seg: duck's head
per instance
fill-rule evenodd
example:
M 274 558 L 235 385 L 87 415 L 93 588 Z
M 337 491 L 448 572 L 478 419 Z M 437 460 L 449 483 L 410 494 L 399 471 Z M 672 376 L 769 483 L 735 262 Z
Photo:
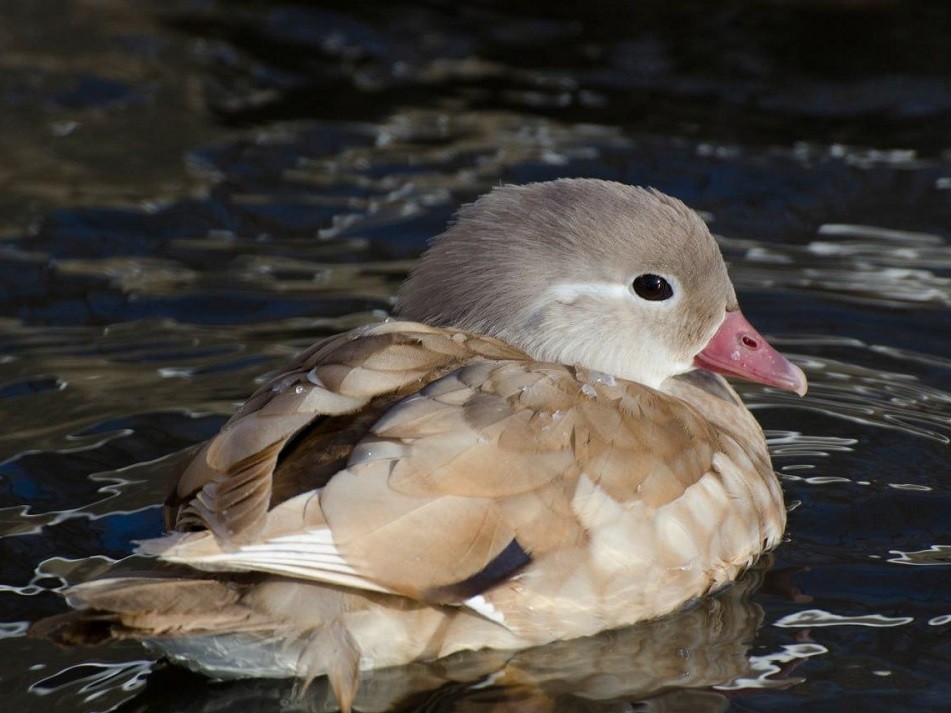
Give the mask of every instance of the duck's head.
M 403 318 L 496 336 L 539 360 L 581 365 L 655 387 L 671 376 L 701 367 L 804 394 L 807 382 L 802 371 L 779 354 L 743 317 L 718 246 L 701 218 L 680 201 L 653 190 L 592 179 L 563 179 L 552 182 L 500 187 L 460 210 L 455 222 L 434 242 L 401 290 L 396 312 Z

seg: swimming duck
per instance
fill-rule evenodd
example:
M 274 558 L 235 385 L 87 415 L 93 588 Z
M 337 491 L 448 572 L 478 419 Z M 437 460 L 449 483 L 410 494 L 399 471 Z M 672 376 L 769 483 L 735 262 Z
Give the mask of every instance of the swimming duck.
M 70 589 L 67 601 L 78 610 L 42 623 L 35 630 L 68 643 L 115 638 L 139 638 L 175 660 L 215 677 L 296 677 L 306 681 L 327 674 L 343 709 L 350 708 L 359 670 L 439 658 L 466 649 L 516 649 L 588 635 L 662 615 L 730 582 L 780 540 L 786 520 L 782 496 L 759 425 L 718 371 L 804 395 L 807 379 L 744 319 L 719 249 L 702 219 L 681 202 L 657 191 L 592 179 L 565 180 L 498 188 L 460 210 L 454 223 L 436 239 L 400 291 L 395 319 L 363 327 L 314 345 L 257 391 L 183 469 L 165 506 L 168 535 L 139 545 L 163 565 L 147 572 L 116 572 Z

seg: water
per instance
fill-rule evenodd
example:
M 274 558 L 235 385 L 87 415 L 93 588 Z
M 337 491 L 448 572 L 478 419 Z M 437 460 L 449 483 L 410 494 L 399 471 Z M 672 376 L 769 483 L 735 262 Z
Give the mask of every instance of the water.
M 359 11 L 334 3 L 180 2 L 124 3 L 49 0 L 0 6 L 0 162 L 0 692 L 11 711 L 323 710 L 330 704 L 320 680 L 302 702 L 292 698 L 290 684 L 255 681 L 218 684 L 161 665 L 134 643 L 70 652 L 23 636 L 27 622 L 64 609 L 58 591 L 130 553 L 133 540 L 158 535 L 165 484 L 181 450 L 210 436 L 266 373 L 318 338 L 383 317 L 413 259 L 459 204 L 502 182 L 590 175 L 657 186 L 702 210 L 720 239 L 746 314 L 808 373 L 812 389 L 805 400 L 746 384 L 740 388 L 766 429 L 791 511 L 787 541 L 769 562 L 730 590 L 666 621 L 515 655 L 486 654 L 377 674 L 362 682 L 364 710 L 938 711 L 948 709 L 951 537 L 948 526 L 951 417 L 951 57 L 945 47 L 951 14 L 944 3 L 597 3 L 362 3 Z

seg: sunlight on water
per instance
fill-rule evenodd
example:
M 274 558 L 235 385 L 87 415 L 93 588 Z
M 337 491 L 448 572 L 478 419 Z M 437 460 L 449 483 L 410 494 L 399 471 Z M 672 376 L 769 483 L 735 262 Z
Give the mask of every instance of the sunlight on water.
M 887 305 L 892 307 L 951 306 L 951 278 L 946 274 L 951 268 L 951 244 L 940 236 L 869 226 L 827 224 L 819 227 L 817 234 L 823 239 L 812 241 L 805 245 L 765 245 L 752 240 L 736 240 L 721 236 L 720 241 L 726 251 L 742 252 L 749 267 L 743 271 L 738 287 L 815 291 L 844 300 L 859 299 L 866 303 Z M 790 264 L 796 264 L 797 270 L 783 269 Z
M 805 347 L 820 346 L 824 340 L 814 340 L 809 337 L 783 337 L 773 339 L 805 370 L 809 378 L 809 398 L 801 401 L 780 392 L 770 393 L 767 404 L 814 411 L 863 424 L 896 429 L 908 434 L 933 440 L 946 444 L 951 442 L 951 393 L 922 383 L 914 374 L 885 371 L 880 368 L 869 368 L 836 359 L 813 357 L 796 357 L 796 351 Z M 852 341 L 838 345 L 862 358 L 861 352 L 875 349 L 860 342 Z M 759 405 L 755 396 L 747 400 L 753 410 Z
M 901 626 L 915 621 L 913 617 L 887 617 L 877 614 L 857 616 L 843 616 L 816 609 L 810 609 L 784 617 L 777 621 L 772 625 L 784 628 L 802 628 L 842 626 L 889 627 Z
M 117 688 L 124 692 L 131 692 L 143 686 L 146 678 L 151 671 L 152 661 L 133 661 L 118 664 L 98 663 L 82 663 L 62 670 L 31 685 L 29 689 L 31 693 L 41 696 L 66 693 L 69 689 L 74 689 L 77 696 L 85 703 L 90 703 L 105 695 L 112 693 Z
M 888 562 L 907 565 L 922 566 L 934 566 L 947 565 L 951 564 L 951 545 L 932 545 L 928 549 L 914 552 L 904 552 L 900 550 L 891 550 L 890 554 L 900 555 L 899 557 L 887 559 Z

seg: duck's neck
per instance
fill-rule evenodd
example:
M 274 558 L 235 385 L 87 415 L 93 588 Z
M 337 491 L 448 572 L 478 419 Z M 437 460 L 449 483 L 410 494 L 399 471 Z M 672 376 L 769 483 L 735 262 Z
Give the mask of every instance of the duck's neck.
M 559 363 L 571 366 L 579 366 L 645 385 L 655 389 L 672 376 L 689 371 L 693 366 L 689 363 L 680 363 L 664 350 L 656 348 L 649 340 L 632 340 L 616 330 L 591 333 L 589 325 L 575 323 L 556 329 L 545 328 L 536 332 L 521 332 L 516 334 L 502 330 L 493 335 L 520 349 L 537 361 Z

